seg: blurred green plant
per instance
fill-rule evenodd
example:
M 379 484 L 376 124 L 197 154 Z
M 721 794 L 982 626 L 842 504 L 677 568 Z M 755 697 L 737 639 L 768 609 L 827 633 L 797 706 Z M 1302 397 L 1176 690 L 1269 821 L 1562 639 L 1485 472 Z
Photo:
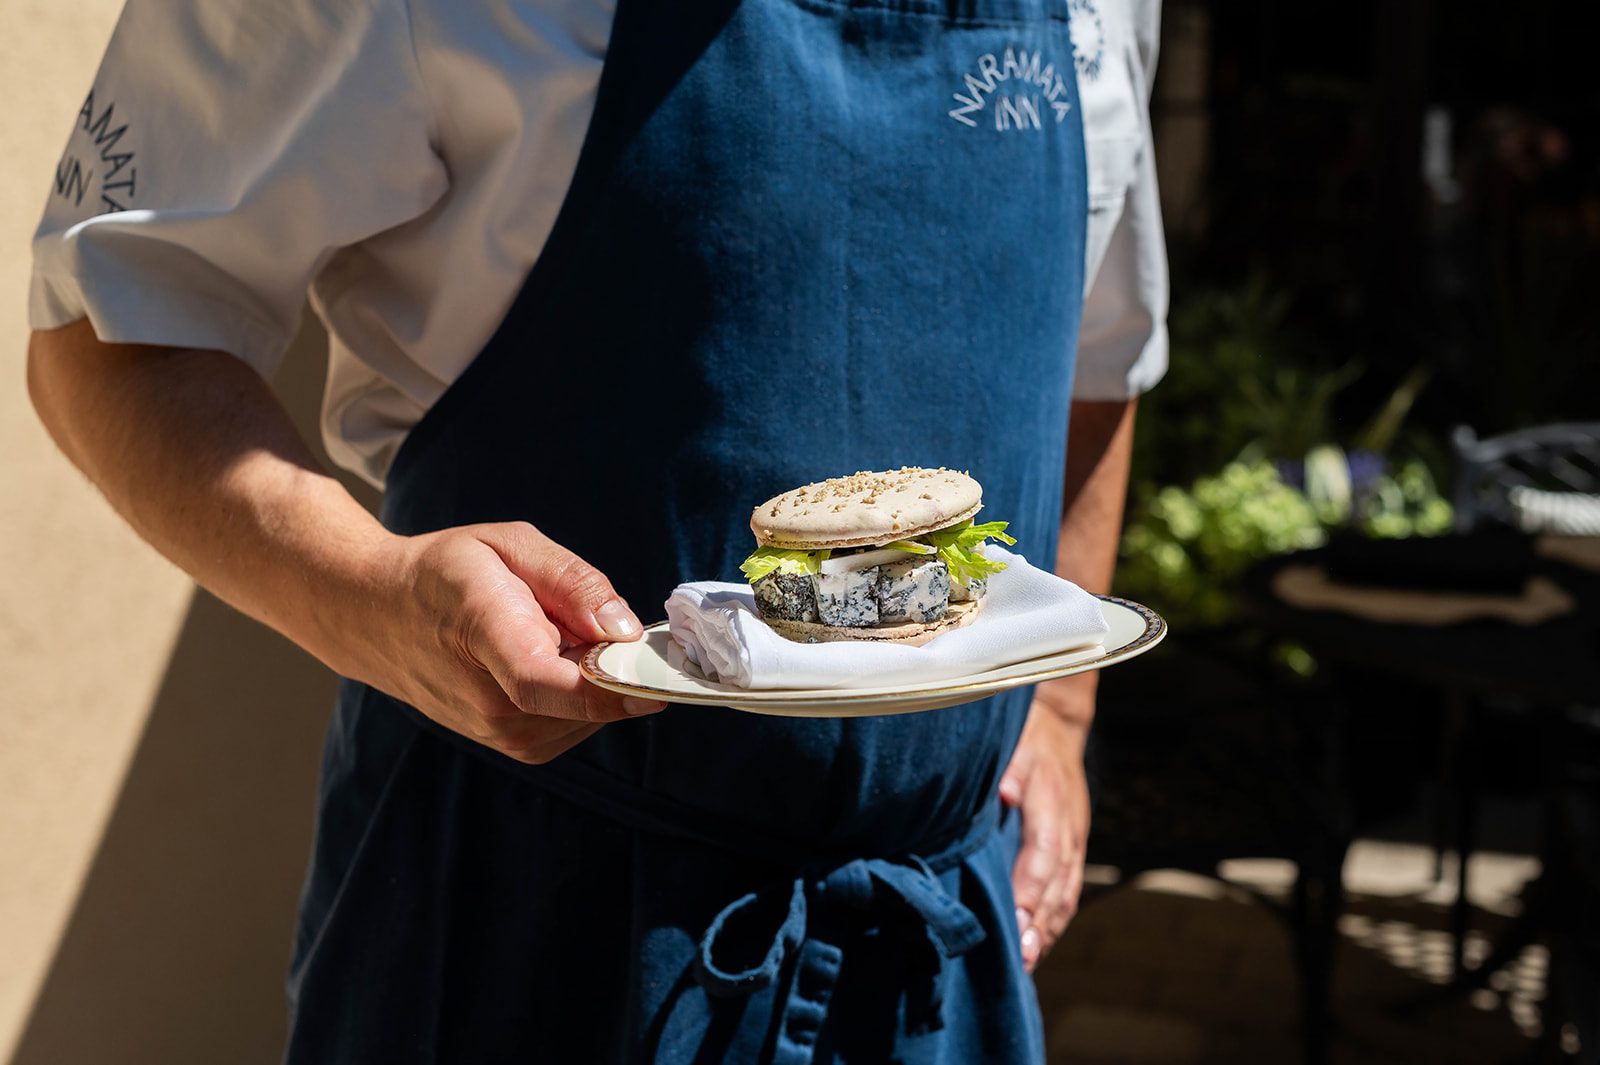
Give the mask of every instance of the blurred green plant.
M 1221 625 L 1237 615 L 1237 581 L 1251 565 L 1274 555 L 1321 545 L 1334 531 L 1349 530 L 1376 537 L 1434 535 L 1449 531 L 1452 515 L 1425 460 L 1441 455 L 1430 439 L 1401 435 L 1407 418 L 1430 376 L 1420 367 L 1408 373 L 1366 421 L 1344 430 L 1335 411 L 1341 393 L 1364 373 L 1359 360 L 1336 360 L 1289 326 L 1290 299 L 1258 274 L 1237 288 L 1195 293 L 1170 314 L 1171 366 L 1163 384 L 1142 400 L 1135 448 L 1130 514 L 1122 543 L 1117 588 L 1165 613 L 1176 627 Z
M 1377 478 L 1355 515 L 1358 528 L 1367 535 L 1376 538 L 1396 538 L 1443 535 L 1451 530 L 1454 516 L 1452 504 L 1442 497 L 1428 467 L 1420 460 L 1413 459 L 1402 462 L 1391 474 L 1384 474 Z
M 1117 589 L 1124 594 L 1156 606 L 1176 627 L 1221 625 L 1237 615 L 1237 582 L 1251 565 L 1275 555 L 1321 546 L 1333 532 L 1348 529 L 1379 538 L 1442 534 L 1451 528 L 1452 507 L 1440 494 L 1426 466 L 1416 459 L 1403 461 L 1391 470 L 1348 455 L 1333 444 L 1313 448 L 1303 464 L 1304 489 L 1284 479 L 1282 465 L 1259 458 L 1244 458 L 1226 464 L 1219 472 L 1200 477 L 1189 487 L 1168 486 L 1145 491 L 1133 509 L 1122 540 Z
M 1118 589 L 1136 600 L 1152 603 L 1174 624 L 1219 624 L 1234 614 L 1233 585 L 1253 561 L 1275 554 L 1321 545 L 1325 538 L 1323 526 L 1306 496 L 1283 482 L 1271 462 L 1231 462 L 1216 474 L 1201 477 L 1188 489 L 1170 485 L 1151 492 L 1137 506 L 1125 530 L 1118 574 Z

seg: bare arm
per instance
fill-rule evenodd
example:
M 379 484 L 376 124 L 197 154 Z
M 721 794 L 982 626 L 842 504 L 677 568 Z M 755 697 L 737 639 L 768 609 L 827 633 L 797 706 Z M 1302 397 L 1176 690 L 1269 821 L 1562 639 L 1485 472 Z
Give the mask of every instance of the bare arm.
M 102 343 L 86 321 L 32 334 L 27 379 L 35 407 L 59 446 L 145 539 L 219 597 L 286 635 L 335 670 L 398 696 L 452 729 L 532 762 L 553 756 L 603 723 L 627 715 L 619 700 L 584 683 L 562 646 L 616 636 L 636 639 L 640 625 L 600 573 L 523 523 L 478 526 L 409 538 L 390 534 L 313 459 L 267 385 L 245 365 L 225 353 Z
M 340 620 L 328 606 L 374 595 L 375 572 L 395 540 L 330 476 L 319 468 L 265 382 L 242 362 L 224 353 L 102 344 L 85 321 L 59 329 L 32 334 L 27 379 L 36 410 L 58 445 L 144 538 L 203 585 L 240 610 L 282 632 L 337 671 L 351 672 L 350 650 L 332 636 Z
M 1064 476 L 1064 504 L 1055 571 L 1093 594 L 1109 593 L 1114 573 L 1130 469 L 1136 400 L 1122 401 L 1081 401 L 1073 403 L 1069 434 L 1068 456 Z M 1037 695 L 1085 734 L 1092 720 L 1098 673 L 1093 671 L 1039 686 Z
M 1090 811 L 1082 760 L 1095 706 L 1096 672 L 1088 673 L 1039 684 L 1018 749 L 1000 784 L 1003 801 L 1022 810 L 1023 843 L 1012 875 L 1025 963 L 1032 968 L 1060 935 L 1076 910 L 1081 889 Z M 1108 592 L 1114 570 L 1130 464 L 1135 401 L 1122 402 L 1080 401 L 1072 405 L 1062 521 L 1056 571 L 1091 592 Z

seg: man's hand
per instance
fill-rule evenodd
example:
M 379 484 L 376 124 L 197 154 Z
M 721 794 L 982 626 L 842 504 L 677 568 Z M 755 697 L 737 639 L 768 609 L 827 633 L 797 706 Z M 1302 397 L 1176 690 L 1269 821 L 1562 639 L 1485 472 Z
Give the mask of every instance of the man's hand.
M 586 682 L 574 660 L 584 646 L 603 640 L 637 640 L 643 629 L 637 618 L 600 572 L 526 523 L 504 523 L 457 528 L 397 541 L 398 563 L 357 655 L 363 663 L 360 678 L 405 701 L 445 727 L 525 763 L 547 762 L 610 722 L 661 710 L 664 703 L 618 696 Z
M 1081 892 L 1090 816 L 1088 789 L 1082 763 L 1086 730 L 1073 708 L 1087 698 L 1092 706 L 1093 688 L 1077 676 L 1040 686 L 1016 751 L 999 785 L 1002 801 L 1021 812 L 1022 843 L 1012 876 L 1023 959 L 1029 973 L 1056 942 L 1076 912 Z

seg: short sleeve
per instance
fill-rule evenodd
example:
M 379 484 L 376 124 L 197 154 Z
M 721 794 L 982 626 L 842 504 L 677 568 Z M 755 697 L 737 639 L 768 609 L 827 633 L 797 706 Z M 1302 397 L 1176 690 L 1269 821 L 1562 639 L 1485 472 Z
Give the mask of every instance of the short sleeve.
M 1088 400 L 1130 399 L 1152 388 L 1165 373 L 1168 360 L 1167 308 L 1168 304 L 1168 270 L 1153 161 L 1146 151 L 1084 304 L 1073 398 Z
M 1089 156 L 1091 212 L 1087 287 L 1079 338 L 1073 397 L 1085 400 L 1123 400 L 1138 396 L 1161 380 L 1167 365 L 1168 267 L 1149 117 L 1149 89 L 1154 73 L 1159 5 L 1145 0 L 1132 0 L 1120 7 L 1108 4 L 1107 35 L 1125 65 L 1126 76 L 1116 100 L 1099 110 L 1109 117 L 1101 122 L 1086 104 L 1086 138 Z
M 422 214 L 448 187 L 446 169 L 434 150 L 427 94 L 420 80 L 404 0 L 128 0 L 93 84 L 73 122 L 34 242 L 29 314 L 33 328 L 53 328 L 86 317 L 105 341 L 219 349 L 239 356 L 264 375 L 272 373 L 294 333 L 310 282 L 333 252 Z

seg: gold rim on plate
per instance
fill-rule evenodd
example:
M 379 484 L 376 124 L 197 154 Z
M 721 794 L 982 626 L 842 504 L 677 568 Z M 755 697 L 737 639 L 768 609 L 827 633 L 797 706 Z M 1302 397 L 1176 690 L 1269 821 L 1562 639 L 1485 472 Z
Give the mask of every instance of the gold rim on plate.
M 1142 604 L 1110 595 L 1096 595 L 1100 600 L 1120 606 L 1138 614 L 1144 623 L 1143 631 L 1131 641 L 1105 652 L 1101 657 L 1021 675 L 935 687 L 921 687 L 864 695 L 852 695 L 849 689 L 731 689 L 718 693 L 687 693 L 680 690 L 633 683 L 618 677 L 599 665 L 600 654 L 613 645 L 613 641 L 601 642 L 590 648 L 580 660 L 580 669 L 588 680 L 604 688 L 621 693 L 660 696 L 662 701 L 686 704 L 718 706 L 727 705 L 729 700 L 742 701 L 754 699 L 764 705 L 813 704 L 833 697 L 855 704 L 904 701 L 908 696 L 934 698 L 1003 684 L 999 691 L 1086 670 L 1080 667 L 1100 668 L 1136 654 L 1163 638 L 1167 627 L 1162 616 Z M 661 621 L 645 627 L 641 638 L 666 626 L 669 622 Z

